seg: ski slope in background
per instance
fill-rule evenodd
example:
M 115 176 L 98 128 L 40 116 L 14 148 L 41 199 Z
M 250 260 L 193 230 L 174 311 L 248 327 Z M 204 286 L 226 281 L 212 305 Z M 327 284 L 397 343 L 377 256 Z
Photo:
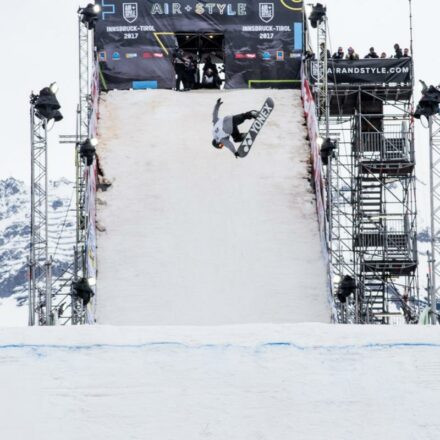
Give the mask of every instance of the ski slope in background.
M 113 182 L 112 187 L 98 195 L 98 224 L 106 231 L 98 235 L 98 320 L 99 324 L 164 325 L 184 324 L 205 325 L 249 323 L 330 322 L 330 312 L 327 304 L 326 269 L 321 253 L 314 199 L 308 178 L 309 148 L 306 141 L 299 91 L 277 90 L 193 91 L 188 94 L 156 89 L 152 91 L 113 91 L 101 97 L 98 153 L 105 176 Z M 271 96 L 275 102 L 275 109 L 246 159 L 236 159 L 227 149 L 217 150 L 211 146 L 212 110 L 219 95 L 224 101 L 220 115 L 234 114 L 261 108 L 266 97 Z M 242 126 L 242 132 L 251 125 Z
M 243 440 L 307 440 L 436 439 L 440 430 L 439 411 L 440 379 L 440 340 L 437 328 L 415 326 L 385 327 L 311 324 L 261 325 L 190 327 L 183 326 L 169 327 L 109 327 L 108 326 L 0 329 L 0 390 L 1 438 L 17 440 L 91 439 L 96 440 L 174 440 L 178 439 Z

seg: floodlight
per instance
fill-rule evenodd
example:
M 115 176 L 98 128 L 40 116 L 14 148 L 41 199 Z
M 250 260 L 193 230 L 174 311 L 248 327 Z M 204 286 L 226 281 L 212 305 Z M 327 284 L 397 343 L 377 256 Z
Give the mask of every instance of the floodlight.
M 98 14 L 101 10 L 100 6 L 96 4 L 89 3 L 86 7 L 82 8 L 79 9 L 78 12 L 80 16 L 81 22 L 86 26 L 88 30 L 91 30 L 95 28 L 95 25 L 98 19 Z
M 85 141 L 79 144 L 80 148 L 80 154 L 81 158 L 85 160 L 87 166 L 88 166 L 92 165 L 93 161 L 96 151 L 95 147 L 93 144 L 97 140 L 93 139 L 86 139 Z
M 431 85 L 430 87 L 425 89 L 421 98 L 413 115 L 417 120 L 424 116 L 428 119 L 438 113 L 439 113 L 440 95 L 440 89 L 437 88 Z
M 312 7 L 312 11 L 309 17 L 310 22 L 312 27 L 315 28 L 321 23 L 326 15 L 326 7 L 325 7 L 320 3 L 318 3 Z
M 61 113 L 59 110 L 61 107 L 56 97 L 54 92 L 51 90 L 57 90 L 56 83 L 53 83 L 48 87 L 41 89 L 38 95 L 33 95 L 31 98 L 36 110 L 36 116 L 41 119 L 45 119 L 49 120 L 54 119 L 56 123 L 63 118 Z
M 320 152 L 321 156 L 322 163 L 325 165 L 328 165 L 328 161 L 332 154 L 334 149 L 336 149 L 336 143 L 329 138 L 326 138 L 322 144 Z
M 354 279 L 354 278 L 349 275 L 345 275 L 342 279 L 342 280 L 337 291 L 337 297 L 341 303 L 345 303 L 348 297 L 352 294 L 354 294 L 356 287 L 356 283 Z
M 72 282 L 72 295 L 77 298 L 82 300 L 83 304 L 83 306 L 86 306 L 90 301 L 94 293 L 89 284 L 87 279 L 86 278 L 82 278 L 77 281 Z

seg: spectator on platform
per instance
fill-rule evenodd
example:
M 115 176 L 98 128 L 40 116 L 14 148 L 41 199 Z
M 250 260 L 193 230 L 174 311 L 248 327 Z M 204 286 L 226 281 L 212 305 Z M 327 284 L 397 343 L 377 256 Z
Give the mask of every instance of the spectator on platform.
M 310 60 L 315 60 L 316 58 L 315 59 L 315 55 L 314 53 L 310 51 L 306 51 L 304 57 L 304 59 L 305 61 Z
M 344 59 L 344 52 L 342 47 L 338 47 L 338 51 L 334 53 L 332 58 L 335 59 Z
M 403 57 L 406 58 L 411 58 L 411 57 L 409 53 L 409 49 L 407 48 L 405 48 L 403 52 Z
M 184 76 L 184 90 L 187 91 L 192 90 L 194 87 L 196 82 L 196 78 L 197 64 L 192 55 L 187 58 L 185 58 L 184 67 L 185 65 Z
M 203 67 L 203 74 L 205 74 L 208 69 L 211 69 L 213 71 L 214 75 L 217 75 L 218 77 L 218 70 L 216 64 L 212 62 L 211 56 L 208 55 L 205 60 L 205 63 Z
M 399 45 L 399 44 L 396 43 L 394 46 L 395 53 L 394 58 L 399 59 L 403 57 L 403 54 L 401 49 Z
M 364 58 L 379 58 L 379 57 L 375 51 L 374 47 L 370 47 L 369 52 Z
M 321 61 L 325 59 L 325 43 L 322 42 L 320 45 L 320 59 Z M 329 50 L 327 48 L 327 59 L 329 59 L 331 58 L 331 54 Z
M 380 58 L 382 59 L 386 59 L 387 58 L 387 54 L 384 52 L 382 52 Z
M 185 89 L 184 75 L 185 71 L 185 61 L 183 51 L 180 49 L 176 49 L 173 54 L 172 61 L 175 70 L 176 76 L 176 81 L 175 90 L 178 91 L 180 90 L 181 83 Z
M 204 71 L 202 79 L 202 87 L 205 88 L 220 89 L 221 83 L 221 81 L 217 73 L 217 76 L 214 71 L 210 68 L 209 68 Z
M 349 47 L 348 50 L 348 52 L 345 58 L 347 60 L 359 60 L 359 56 L 354 50 L 352 47 Z

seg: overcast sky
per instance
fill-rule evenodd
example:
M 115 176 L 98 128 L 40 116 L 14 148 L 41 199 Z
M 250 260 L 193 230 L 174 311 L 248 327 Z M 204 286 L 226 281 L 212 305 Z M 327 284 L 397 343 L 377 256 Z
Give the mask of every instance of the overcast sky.
M 2 144 L 4 154 L 0 162 L 0 178 L 12 176 L 29 181 L 30 167 L 29 92 L 38 90 L 56 80 L 60 88 L 58 96 L 65 119 L 56 125 L 50 136 L 50 177 L 68 176 L 73 179 L 73 145 L 58 145 L 58 134 L 73 134 L 75 129 L 75 114 L 78 90 L 77 8 L 88 3 L 75 0 L 23 0 L 19 2 L 2 2 L 2 25 L 0 29 L 1 39 L 4 43 L 1 77 L 3 103 L 7 103 L 1 110 L 1 121 L 4 134 Z M 378 51 L 392 52 L 393 44 L 397 42 L 403 47 L 409 46 L 409 0 L 327 0 L 331 45 L 334 51 L 339 44 L 344 47 L 353 46 L 362 57 L 372 44 Z M 436 84 L 440 83 L 440 66 L 438 48 L 436 41 L 438 19 L 440 15 L 440 0 L 413 0 L 414 24 L 414 48 L 416 77 Z M 421 152 L 427 151 L 427 140 L 423 130 L 418 130 L 417 149 Z M 427 165 L 422 156 L 418 164 L 418 174 L 421 181 L 426 180 Z

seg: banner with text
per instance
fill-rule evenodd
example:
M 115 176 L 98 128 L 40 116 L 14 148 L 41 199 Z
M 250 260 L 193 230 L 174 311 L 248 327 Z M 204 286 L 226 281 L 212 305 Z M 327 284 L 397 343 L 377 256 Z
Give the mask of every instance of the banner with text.
M 231 0 L 221 3 L 205 1 L 185 0 L 173 2 L 144 0 L 135 2 L 128 2 L 124 0 L 97 0 L 102 9 L 96 26 L 95 42 L 101 67 L 103 82 L 107 89 L 125 89 L 133 87 L 133 82 L 144 82 L 152 87 L 171 88 L 175 86 L 175 75 L 172 63 L 172 55 L 177 45 L 176 33 L 220 33 L 224 35 L 225 88 L 238 88 L 258 86 L 294 86 L 300 83 L 300 70 L 303 45 L 303 0 L 274 0 L 270 2 L 250 0 Z
M 327 68 L 328 82 L 331 84 L 340 84 L 344 83 L 353 84 L 373 84 L 378 85 L 382 84 L 393 85 L 404 87 L 411 86 L 412 74 L 412 58 L 401 58 L 399 59 L 365 59 L 352 61 L 346 60 L 328 60 L 328 70 Z M 318 64 L 322 64 L 315 61 L 311 61 L 311 78 L 312 82 L 317 82 L 319 74 L 322 78 L 322 71 L 319 72 Z

